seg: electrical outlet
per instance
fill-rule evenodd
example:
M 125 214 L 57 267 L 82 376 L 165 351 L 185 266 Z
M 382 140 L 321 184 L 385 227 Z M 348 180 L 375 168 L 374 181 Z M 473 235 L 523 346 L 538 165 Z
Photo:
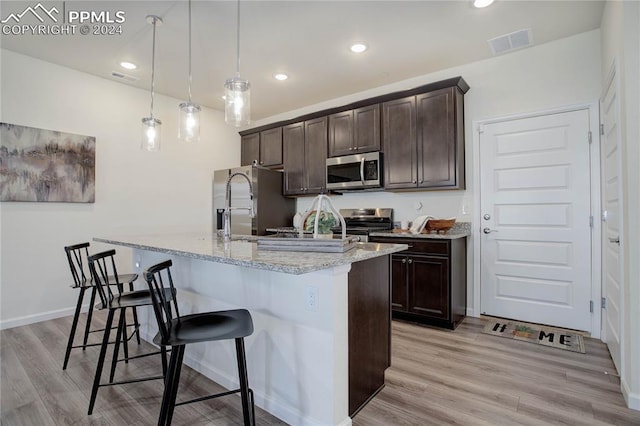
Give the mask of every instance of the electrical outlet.
M 307 310 L 313 311 L 317 311 L 319 302 L 318 297 L 318 288 L 313 286 L 307 286 L 305 294 L 305 306 Z

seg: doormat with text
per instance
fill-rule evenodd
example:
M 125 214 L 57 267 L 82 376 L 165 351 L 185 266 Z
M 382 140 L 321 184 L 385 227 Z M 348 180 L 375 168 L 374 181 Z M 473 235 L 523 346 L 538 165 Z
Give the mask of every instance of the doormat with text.
M 570 351 L 582 353 L 586 353 L 584 343 L 583 336 L 573 331 L 564 329 L 553 328 L 535 324 L 523 323 L 505 320 L 490 320 L 483 329 L 483 333 L 506 338 L 533 343 Z

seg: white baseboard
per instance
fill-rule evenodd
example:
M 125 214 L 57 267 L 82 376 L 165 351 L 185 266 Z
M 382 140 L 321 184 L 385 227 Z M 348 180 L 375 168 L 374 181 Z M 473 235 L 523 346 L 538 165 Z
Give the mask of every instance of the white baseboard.
M 305 416 L 293 407 L 285 405 L 278 401 L 272 398 L 267 398 L 263 393 L 257 392 L 254 388 L 254 397 L 256 405 L 289 424 L 308 426 L 321 426 L 323 425 L 314 419 Z M 231 376 L 202 361 L 189 356 L 188 351 L 185 351 L 183 363 L 187 365 L 222 386 L 228 389 L 235 389 L 239 388 L 239 381 L 235 376 Z M 141 330 L 141 338 L 151 343 L 153 338 L 145 330 Z M 339 423 L 339 426 L 351 426 L 352 422 L 351 418 L 347 416 L 343 421 Z
M 12 318 L 0 321 L 0 330 L 8 329 L 54 319 L 73 315 L 75 311 L 75 307 L 70 307 L 56 310 L 14 318 Z M 82 313 L 87 312 L 89 304 L 87 304 L 82 307 Z
M 627 404 L 628 408 L 640 411 L 640 393 L 632 393 L 628 384 L 623 377 L 621 380 L 621 387 L 623 395 Z

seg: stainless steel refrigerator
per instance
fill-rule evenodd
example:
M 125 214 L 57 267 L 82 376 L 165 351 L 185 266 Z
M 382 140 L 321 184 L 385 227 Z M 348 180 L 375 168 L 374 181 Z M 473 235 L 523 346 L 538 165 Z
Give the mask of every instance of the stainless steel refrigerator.
M 251 219 L 248 209 L 251 202 L 247 180 L 240 176 L 234 177 L 231 182 L 231 207 L 243 210 L 231 210 L 231 233 L 241 235 L 266 235 L 266 228 L 290 227 L 295 213 L 295 199 L 284 197 L 282 193 L 283 185 L 283 173 L 258 166 L 244 166 L 236 168 L 218 170 L 214 172 L 213 191 L 213 226 L 214 232 L 223 229 L 223 214 L 225 207 L 227 179 L 232 173 L 239 172 L 246 173 L 252 183 L 253 191 L 253 208 L 256 215 Z

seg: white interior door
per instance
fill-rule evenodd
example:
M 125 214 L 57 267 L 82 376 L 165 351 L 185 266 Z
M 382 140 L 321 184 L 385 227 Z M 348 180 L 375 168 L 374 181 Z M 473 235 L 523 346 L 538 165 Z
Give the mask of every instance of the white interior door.
M 621 247 L 620 243 L 622 202 L 621 195 L 621 183 L 619 174 L 621 161 L 620 144 L 620 130 L 618 126 L 619 99 L 617 93 L 617 78 L 614 70 L 601 104 L 601 110 L 603 129 L 601 141 L 602 145 L 602 169 L 603 223 L 602 254 L 603 252 L 602 269 L 603 295 L 606 301 L 606 307 L 603 312 L 602 338 L 607 344 L 614 363 L 619 373 L 621 365 L 621 354 L 620 345 L 622 309 L 622 293 L 621 286 L 622 280 Z
M 484 314 L 574 329 L 591 331 L 591 264 L 589 111 L 580 110 L 486 124 L 480 135 L 481 223 L 481 312 Z

